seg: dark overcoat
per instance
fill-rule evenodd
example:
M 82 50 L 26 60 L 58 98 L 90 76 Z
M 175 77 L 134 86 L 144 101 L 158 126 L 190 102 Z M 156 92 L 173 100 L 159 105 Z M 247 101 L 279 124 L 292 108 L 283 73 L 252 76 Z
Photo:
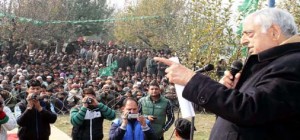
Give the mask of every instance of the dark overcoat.
M 211 132 L 210 139 L 214 140 L 289 140 L 300 139 L 300 43 L 299 42 L 290 43 L 275 47 L 249 57 L 243 69 L 238 83 L 235 89 L 229 89 L 217 82 L 212 80 L 208 77 L 197 73 L 189 82 L 186 86 L 183 92 L 183 97 L 191 101 L 200 105 L 218 116 Z

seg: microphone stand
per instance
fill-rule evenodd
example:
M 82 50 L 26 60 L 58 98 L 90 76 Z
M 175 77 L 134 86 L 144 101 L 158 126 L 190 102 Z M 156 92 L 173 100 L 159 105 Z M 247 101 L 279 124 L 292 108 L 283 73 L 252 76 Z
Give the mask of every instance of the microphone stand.
M 126 96 L 122 96 L 117 102 L 114 102 L 116 103 L 111 106 L 112 109 L 118 104 L 122 101 L 124 101 L 127 97 Z M 112 101 L 116 101 L 116 98 L 112 100 Z M 107 104 L 108 105 L 110 102 L 107 103 Z
M 191 118 L 191 122 L 190 135 L 190 140 L 193 140 L 194 130 L 194 123 L 195 117 L 193 117 Z
M 174 134 L 175 130 L 176 129 L 174 129 L 171 135 L 169 140 L 171 140 Z M 179 118 L 180 110 L 180 106 L 179 109 L 177 113 L 177 120 Z

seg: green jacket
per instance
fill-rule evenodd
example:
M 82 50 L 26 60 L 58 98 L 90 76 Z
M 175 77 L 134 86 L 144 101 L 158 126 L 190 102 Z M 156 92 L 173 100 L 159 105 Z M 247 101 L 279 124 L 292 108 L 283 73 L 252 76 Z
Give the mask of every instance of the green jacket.
M 159 138 L 163 136 L 164 131 L 166 131 L 170 128 L 174 121 L 174 114 L 173 109 L 169 100 L 162 96 L 160 98 L 158 101 L 152 101 L 149 95 L 145 97 L 144 97 L 139 100 L 139 112 L 145 116 L 152 115 L 157 117 L 157 119 L 151 122 L 151 124 L 155 132 Z M 166 121 L 166 117 L 168 118 L 167 123 Z

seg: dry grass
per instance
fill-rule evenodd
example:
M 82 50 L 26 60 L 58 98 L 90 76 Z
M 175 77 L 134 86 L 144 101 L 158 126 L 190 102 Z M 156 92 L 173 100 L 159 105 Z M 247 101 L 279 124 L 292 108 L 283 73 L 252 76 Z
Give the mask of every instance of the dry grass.
M 209 138 L 209 134 L 212 127 L 215 121 L 215 115 L 211 114 L 203 114 L 197 113 L 195 119 L 195 126 L 197 130 L 197 131 L 194 132 L 194 139 L 199 140 L 206 140 Z M 69 135 L 70 135 L 72 130 L 72 126 L 70 122 L 70 118 L 69 115 L 60 115 L 58 118 L 58 119 L 55 124 L 55 126 Z M 104 129 L 104 139 L 108 139 L 110 126 L 111 125 L 111 121 L 105 120 L 103 125 Z M 171 136 L 174 129 L 174 124 L 164 135 L 166 140 L 170 139 Z M 177 113 L 175 113 L 176 119 L 177 117 Z M 174 135 L 173 138 L 175 137 Z

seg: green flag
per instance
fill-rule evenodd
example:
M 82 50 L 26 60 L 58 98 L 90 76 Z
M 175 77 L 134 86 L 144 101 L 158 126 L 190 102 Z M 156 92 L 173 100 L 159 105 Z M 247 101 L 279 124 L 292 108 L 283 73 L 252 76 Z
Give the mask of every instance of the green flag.
M 243 19 L 248 15 L 256 11 L 257 9 L 259 0 L 243 0 L 245 1 L 241 4 L 243 5 L 238 6 L 238 9 L 240 13 L 240 15 L 242 18 Z M 242 56 L 246 57 L 248 52 L 248 48 L 247 47 L 243 47 L 241 50 L 242 50 Z M 242 34 L 242 30 L 243 28 L 242 24 L 240 24 L 237 30 L 237 34 L 240 35 Z M 238 52 L 234 51 L 233 54 L 235 54 Z M 237 49 L 236 49 L 234 50 L 239 50 Z
M 114 61 L 110 66 L 100 69 L 99 72 L 100 77 L 103 76 L 113 76 L 113 70 L 117 68 L 118 68 L 118 66 L 117 61 Z
M 111 67 L 114 71 L 114 69 L 118 68 L 118 66 L 117 61 L 115 61 L 108 67 Z
M 257 10 L 258 4 L 258 0 L 244 0 L 243 4 L 239 6 L 238 7 L 239 13 L 240 11 L 240 17 L 241 15 L 243 20 L 247 15 L 249 15 L 251 13 L 255 12 Z M 242 29 L 243 28 L 241 23 L 238 28 L 237 34 L 238 33 L 240 35 L 241 35 Z
M 112 76 L 113 74 L 110 68 L 111 67 L 105 67 L 107 68 L 103 68 L 99 70 L 99 73 L 100 77 L 103 76 Z

